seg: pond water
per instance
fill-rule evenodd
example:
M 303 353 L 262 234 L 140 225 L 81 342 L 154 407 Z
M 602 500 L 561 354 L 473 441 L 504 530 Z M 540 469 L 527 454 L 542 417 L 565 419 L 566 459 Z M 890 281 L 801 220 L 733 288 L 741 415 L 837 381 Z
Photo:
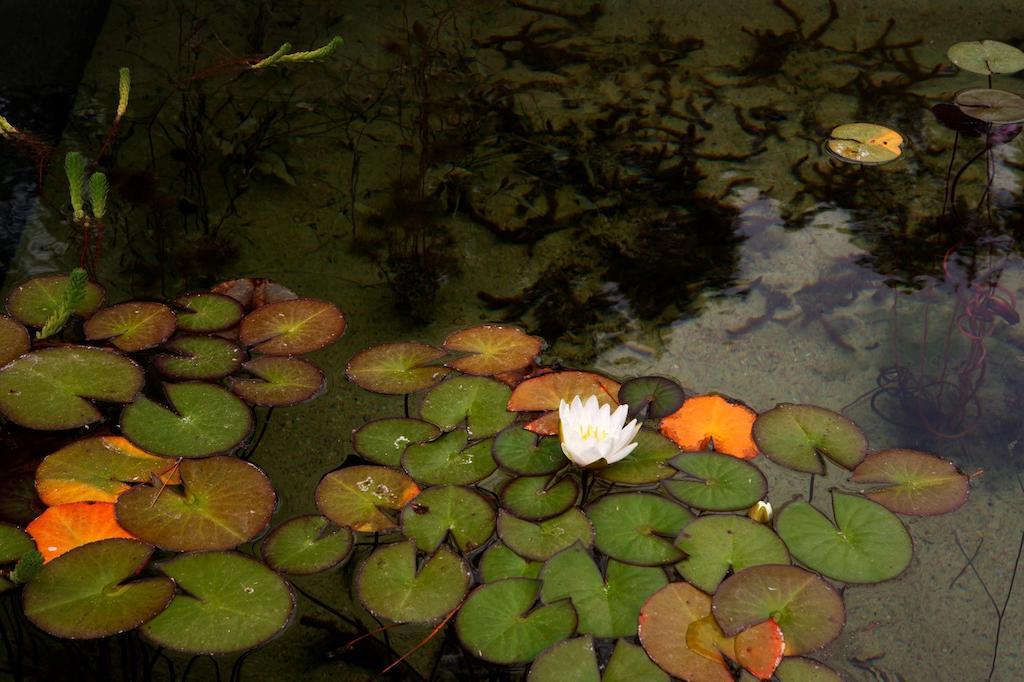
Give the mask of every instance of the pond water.
M 810 403 L 841 411 L 865 429 L 873 448 L 905 446 L 946 456 L 975 478 L 968 504 L 948 516 L 904 518 L 916 545 L 913 563 L 896 581 L 846 588 L 847 622 L 843 635 L 816 656 L 853 680 L 1017 680 L 1024 677 L 1024 591 L 1011 592 L 1024 525 L 1023 327 L 1013 309 L 1024 288 L 1021 140 L 985 149 L 979 137 L 955 136 L 929 108 L 987 79 L 951 66 L 945 50 L 956 41 L 994 39 L 1020 46 L 1024 23 L 1018 3 L 689 0 L 448 2 L 215 2 L 112 0 L 87 62 L 57 148 L 96 153 L 113 114 L 119 66 L 132 68 L 132 105 L 108 156 L 113 206 L 96 267 L 112 298 L 167 296 L 240 276 L 263 276 L 343 308 L 349 327 L 340 342 L 315 356 L 328 375 L 329 390 L 315 402 L 276 412 L 254 459 L 276 483 L 280 520 L 315 511 L 313 488 L 351 453 L 351 430 L 401 407 L 401 399 L 364 393 L 343 378 L 348 358 L 372 344 L 409 339 L 438 343 L 452 330 L 486 321 L 518 324 L 549 341 L 546 361 L 624 377 L 655 373 L 675 378 L 690 392 L 719 391 L 762 411 L 780 402 Z M 61 163 L 53 163 L 33 204 L 31 173 L 17 176 L 4 293 L 27 276 L 75 267 L 81 244 L 69 222 Z M 377 670 L 338 659 L 343 640 L 323 629 L 331 614 L 305 599 L 287 633 L 244 659 L 242 679 L 377 679 Z M 846 166 L 825 155 L 821 144 L 834 126 L 858 120 L 889 126 L 904 136 L 903 157 L 885 166 Z M 335 34 L 346 43 L 326 62 L 239 76 L 231 65 L 289 41 L 300 50 L 323 44 Z M 297 580 L 302 589 L 343 612 L 354 608 L 343 580 L 333 572 Z M 777 506 L 806 491 L 804 479 L 775 472 L 771 499 Z M 390 636 L 397 651 L 408 649 L 430 629 L 399 628 Z M 440 642 L 433 642 L 409 660 L 428 677 Z M 995 88 L 1022 90 L 1021 74 L 995 77 Z M 200 661 L 189 679 L 214 679 L 213 663 Z M 818 480 L 818 503 L 843 475 Z M 4 146 L 5 163 L 24 156 Z M 441 665 L 438 680 L 460 676 Z M 175 657 L 179 677 L 189 659 Z M 234 659 L 219 662 L 226 677 Z

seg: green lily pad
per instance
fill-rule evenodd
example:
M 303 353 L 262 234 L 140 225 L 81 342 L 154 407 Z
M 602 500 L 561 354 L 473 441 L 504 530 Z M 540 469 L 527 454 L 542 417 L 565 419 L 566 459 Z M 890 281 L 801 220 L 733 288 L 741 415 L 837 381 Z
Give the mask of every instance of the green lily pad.
M 525 559 L 544 561 L 577 542 L 588 548 L 593 544 L 593 528 L 586 516 L 578 508 L 574 507 L 561 515 L 538 523 L 529 522 L 516 517 L 503 510 L 499 511 L 497 526 L 498 537 L 514 552 Z
M 12 473 L 0 478 L 0 520 L 21 525 L 28 524 L 45 510 L 46 506 L 40 500 L 36 492 L 34 477 L 30 471 L 21 473 Z
M 177 314 L 177 325 L 180 330 L 198 334 L 212 333 L 228 329 L 234 326 L 242 319 L 244 312 L 242 305 L 231 296 L 209 292 L 200 292 L 182 295 L 173 302 L 184 310 Z
M 676 382 L 669 378 L 657 376 L 646 376 L 632 379 L 622 384 L 620 388 L 618 398 L 620 402 L 629 406 L 627 420 L 641 415 L 645 419 L 660 419 L 673 413 L 680 408 L 685 400 L 685 392 Z
M 556 437 L 540 437 L 515 424 L 501 431 L 495 439 L 493 447 L 493 458 L 504 469 L 518 475 L 528 476 L 552 474 L 565 467 L 569 461 L 562 450 L 560 440 Z
M 434 552 L 449 535 L 461 552 L 467 553 L 485 544 L 493 535 L 495 527 L 495 512 L 491 504 L 480 494 L 466 487 L 454 486 L 437 486 L 425 490 L 404 508 L 401 516 L 403 533 L 415 542 L 418 549 L 424 552 Z
M 637 620 L 641 607 L 649 596 L 666 585 L 668 581 L 662 568 L 634 566 L 610 559 L 604 577 L 589 553 L 577 544 L 558 553 L 546 562 L 540 576 L 542 582 L 541 599 L 547 604 L 569 597 L 578 615 L 578 632 L 605 638 L 634 636 L 637 631 Z
M 175 380 L 213 380 L 223 378 L 237 371 L 244 359 L 244 353 L 239 347 L 227 340 L 218 336 L 180 336 L 164 344 L 163 348 L 171 352 L 154 356 L 153 363 L 160 373 Z
M 482 325 L 453 332 L 445 341 L 443 345 L 447 351 L 468 354 L 445 364 L 469 375 L 488 376 L 521 369 L 527 366 L 539 355 L 545 344 L 539 337 L 529 335 L 517 327 L 493 325 Z
M 618 639 L 604 672 L 602 682 L 670 682 L 669 676 L 656 665 L 647 655 L 643 649 L 622 639 Z
M 236 552 L 204 552 L 179 555 L 159 565 L 160 570 L 173 580 L 181 590 L 161 614 L 139 629 L 143 636 L 157 646 L 192 654 L 223 654 L 248 650 L 266 643 L 282 632 L 290 622 L 295 608 L 295 599 L 287 581 L 258 561 Z
M 287 357 L 257 357 L 242 365 L 243 369 L 257 378 L 245 378 L 231 377 L 228 381 L 231 391 L 251 405 L 271 407 L 294 405 L 314 399 L 322 393 L 326 385 L 325 375 L 317 366 L 303 359 Z
M 785 657 L 776 670 L 775 676 L 781 682 L 843 682 L 843 678 L 832 669 L 817 661 L 801 657 Z
M 353 449 L 363 458 L 377 464 L 400 468 L 402 455 L 409 445 L 421 443 L 432 440 L 442 433 L 439 428 L 433 424 L 416 419 L 402 418 L 385 418 L 368 422 L 352 433 Z
M 682 552 L 675 547 L 673 542 L 683 527 L 693 519 L 693 514 L 678 504 L 657 495 L 642 493 L 625 493 L 605 496 L 588 507 L 587 514 L 595 528 L 595 545 L 602 552 L 613 558 L 626 563 L 651 566 L 676 562 L 683 558 Z
M 164 383 L 164 390 L 170 407 L 165 407 L 143 396 L 123 409 L 120 422 L 122 433 L 138 446 L 154 454 L 171 457 L 198 458 L 231 451 L 245 440 L 252 430 L 252 414 L 250 408 L 238 398 L 220 386 L 201 382 Z
M 711 452 L 681 454 L 670 463 L 684 475 L 663 482 L 663 487 L 675 498 L 692 508 L 709 511 L 732 511 L 746 509 L 764 497 L 768 490 L 767 481 L 758 468 L 746 461 L 727 455 Z
M 509 512 L 522 519 L 536 521 L 559 515 L 575 504 L 579 494 L 579 488 L 574 479 L 570 477 L 564 477 L 556 481 L 553 476 L 537 476 L 535 477 L 518 477 L 505 484 L 500 494 L 502 504 Z
M 485 551 L 480 561 L 479 566 L 482 582 L 493 582 L 507 578 L 537 578 L 544 563 L 524 559 L 500 542 L 496 542 Z
M 879 504 L 857 495 L 832 492 L 834 523 L 807 502 L 797 501 L 786 505 L 779 513 L 776 520 L 776 530 L 796 560 L 822 575 L 839 581 L 851 583 L 874 583 L 891 579 L 903 572 L 910 562 L 913 550 L 911 538 L 899 518 Z
M 819 649 L 838 637 L 845 622 L 845 612 L 842 597 L 829 583 L 817 575 L 798 567 L 765 565 L 748 568 L 726 579 L 720 586 L 713 599 L 713 614 L 727 636 L 733 636 L 772 617 L 783 632 L 786 656 L 800 655 Z
M 402 471 L 386 467 L 359 465 L 336 470 L 325 475 L 318 484 L 315 494 L 317 507 L 323 515 L 340 526 L 347 526 L 358 532 L 379 532 L 398 528 L 397 514 L 399 510 L 420 493 L 420 487 Z
M 407 342 L 378 345 L 365 350 L 354 356 L 347 365 L 346 374 L 350 381 L 371 392 L 386 394 L 404 394 L 416 392 L 437 385 L 450 371 L 439 364 L 441 358 L 445 356 L 445 351 L 422 343 Z
M 823 475 L 826 470 L 822 455 L 848 470 L 854 469 L 866 455 L 867 441 L 861 429 L 850 420 L 830 410 L 809 405 L 781 404 L 758 416 L 751 433 L 759 449 L 773 462 L 798 471 Z
M 1024 98 L 1014 93 L 1002 90 L 983 88 L 972 88 L 958 92 L 954 98 L 954 104 L 966 115 L 985 122 L 1000 125 L 1019 123 L 1024 122 Z
M 101 420 L 103 416 L 91 401 L 126 403 L 135 399 L 143 384 L 143 372 L 137 364 L 118 352 L 84 346 L 64 346 L 42 349 L 22 355 L 0 369 L 0 413 L 18 425 L 37 430 L 60 430 L 76 428 Z
M 176 318 L 172 310 L 167 306 L 159 303 L 139 301 L 132 301 L 100 309 L 91 316 L 84 324 L 85 337 L 89 340 L 108 340 L 119 349 L 125 352 L 134 352 L 154 347 L 166 341 L 176 328 Z
M 471 576 L 469 569 L 457 555 L 443 546 L 417 569 L 415 542 L 408 541 L 391 544 L 377 549 L 361 565 L 355 578 L 354 587 L 362 605 L 377 617 L 400 623 L 413 622 L 432 622 L 440 619 L 459 606 L 470 586 Z
M 698 518 L 685 527 L 676 542 L 676 546 L 687 554 L 686 558 L 676 564 L 676 569 L 685 580 L 707 593 L 714 593 L 722 581 L 730 571 L 737 572 L 751 566 L 767 564 L 789 564 L 789 554 L 783 541 L 768 527 L 744 517 L 732 515 L 711 515 Z
M 167 607 L 174 594 L 174 582 L 162 577 L 133 579 L 148 561 L 153 551 L 152 547 L 141 542 L 119 538 L 99 541 L 80 546 L 48 562 L 34 579 L 24 588 L 23 605 L 25 615 L 34 625 L 54 636 L 73 639 L 95 639 L 109 636 L 133 629 L 153 618 Z
M 239 340 L 245 346 L 260 354 L 279 356 L 290 356 L 308 353 L 328 346 L 343 334 L 346 324 L 344 317 L 339 309 L 331 303 L 310 298 L 297 298 L 262 305 L 242 319 L 239 329 Z
M 597 477 L 610 482 L 634 485 L 640 485 L 652 483 L 669 478 L 676 474 L 676 470 L 667 463 L 682 452 L 674 442 L 655 431 L 642 427 L 636 437 L 637 447 L 626 457 L 613 465 L 599 469 L 595 473 Z
M 465 422 L 470 439 L 478 439 L 492 436 L 513 422 L 515 415 L 505 408 L 512 389 L 502 383 L 481 377 L 456 376 L 441 383 L 427 393 L 420 408 L 420 417 L 448 431 Z
M 10 317 L 0 316 L 0 367 L 30 350 L 31 340 L 28 332 L 24 325 Z
M 586 635 L 560 642 L 550 647 L 540 654 L 532 664 L 527 678 L 528 682 L 601 682 L 592 636 Z
M 24 282 L 13 289 L 7 297 L 6 304 L 8 313 L 17 320 L 29 327 L 43 327 L 51 315 L 63 301 L 66 288 L 70 277 L 62 274 L 54 274 L 35 277 Z M 87 281 L 84 297 L 72 313 L 84 319 L 89 317 L 102 306 L 105 299 L 105 290 L 100 285 Z
M 947 55 L 952 62 L 960 68 L 980 75 L 1012 74 L 1024 69 L 1024 52 L 1017 48 L 1002 42 L 991 40 L 959 42 L 948 48 Z
M 326 571 L 343 563 L 351 554 L 354 544 L 353 532 L 348 528 L 335 526 L 325 517 L 318 515 L 306 515 L 290 519 L 271 531 L 261 545 L 260 549 L 263 560 L 269 567 L 278 572 L 293 575 L 309 575 Z
M 28 534 L 16 526 L 0 522 L 0 565 L 17 563 L 25 556 L 30 553 L 36 553 L 36 545 Z M 15 587 L 15 582 L 0 574 L 0 593 Z
M 540 588 L 539 581 L 523 578 L 511 578 L 485 584 L 474 590 L 464 602 L 456 617 L 456 631 L 465 648 L 479 658 L 498 664 L 526 663 L 532 661 L 546 648 L 569 637 L 575 631 L 577 620 L 576 613 L 568 600 L 534 608 Z
M 455 485 L 468 485 L 482 480 L 495 471 L 496 465 L 491 453 L 492 441 L 487 439 L 467 446 L 468 435 L 465 430 L 460 429 L 444 434 L 431 442 L 409 446 L 402 455 L 402 466 L 419 484 L 430 485 L 448 484 Z
M 661 669 L 675 677 L 685 680 L 698 680 L 702 682 L 734 682 L 734 678 L 721 657 L 713 658 L 705 651 L 697 651 L 690 648 L 687 636 L 690 626 L 710 616 L 712 608 L 711 597 L 686 582 L 672 582 L 650 596 L 641 608 L 638 629 L 639 638 L 645 652 Z
M 954 511 L 965 503 L 970 493 L 970 479 L 949 461 L 924 452 L 904 449 L 889 449 L 870 454 L 854 471 L 851 480 L 856 483 L 884 483 L 884 487 L 861 492 L 864 496 L 897 513 L 909 515 L 936 515 Z
M 840 125 L 833 129 L 823 148 L 829 155 L 841 161 L 858 165 L 881 165 L 895 160 L 902 155 L 903 136 L 895 130 L 876 124 L 859 122 Z
M 237 458 L 221 456 L 192 460 L 183 460 L 178 467 L 182 486 L 139 485 L 118 496 L 115 508 L 118 522 L 123 528 L 140 539 L 167 550 L 183 551 L 231 549 L 254 538 L 268 526 L 276 504 L 276 496 L 269 478 L 256 466 Z

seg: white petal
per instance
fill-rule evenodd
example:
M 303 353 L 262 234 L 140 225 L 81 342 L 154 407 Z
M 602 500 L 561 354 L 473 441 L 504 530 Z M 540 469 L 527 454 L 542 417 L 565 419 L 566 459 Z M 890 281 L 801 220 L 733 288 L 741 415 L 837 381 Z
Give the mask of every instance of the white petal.
M 621 449 L 613 455 L 607 458 L 608 463 L 612 464 L 621 460 L 628 456 L 637 446 L 637 443 L 633 443 Z

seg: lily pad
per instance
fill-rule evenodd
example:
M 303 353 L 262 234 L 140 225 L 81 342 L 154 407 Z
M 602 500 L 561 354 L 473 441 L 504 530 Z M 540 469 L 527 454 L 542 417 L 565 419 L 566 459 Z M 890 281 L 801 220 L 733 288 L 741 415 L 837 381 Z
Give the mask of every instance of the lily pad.
M 0 316 L 0 367 L 30 350 L 31 340 L 28 332 L 24 325 L 10 317 Z
M 180 462 L 181 486 L 141 485 L 121 494 L 116 503 L 117 518 L 122 527 L 141 539 L 163 549 L 179 551 L 231 549 L 254 538 L 268 526 L 276 504 L 276 496 L 269 478 L 255 465 L 237 458 L 220 456 Z
M 213 380 L 222 378 L 234 373 L 242 364 L 245 355 L 239 347 L 227 340 L 218 336 L 180 336 L 164 344 L 163 348 L 171 352 L 154 356 L 153 363 L 160 373 L 175 380 Z
M 677 411 L 661 420 L 660 427 L 662 433 L 676 443 L 683 451 L 696 452 L 712 449 L 717 452 L 744 459 L 756 457 L 758 450 L 751 436 L 751 428 L 758 414 L 741 402 L 718 393 L 689 397 Z
M 913 548 L 911 538 L 899 518 L 879 504 L 857 495 L 832 492 L 834 523 L 807 502 L 797 501 L 786 505 L 779 513 L 776 520 L 777 531 L 796 560 L 822 575 L 839 581 L 851 583 L 872 583 L 885 581 L 898 576 L 910 563 Z
M 967 115 L 985 122 L 1000 125 L 1024 122 L 1024 98 L 1014 93 L 1002 90 L 982 88 L 971 88 L 957 93 L 954 98 L 954 104 L 959 107 L 961 111 Z
M 321 515 L 306 515 L 293 518 L 274 528 L 262 543 L 260 549 L 263 560 L 269 567 L 278 572 L 293 575 L 310 575 L 331 569 L 345 561 L 351 554 L 354 544 L 353 532 L 348 528 L 336 526 Z
M 159 303 L 138 301 L 132 301 L 100 309 L 91 316 L 84 324 L 85 337 L 89 340 L 110 340 L 113 345 L 125 352 L 134 352 L 154 347 L 166 341 L 176 328 L 176 318 L 172 310 L 167 306 Z
M 70 278 L 62 273 L 35 277 L 24 282 L 13 289 L 7 297 L 6 304 L 8 313 L 17 320 L 29 327 L 42 327 L 63 301 L 66 288 Z M 90 317 L 103 304 L 105 297 L 105 290 L 99 285 L 92 282 L 87 282 L 84 297 L 72 313 L 83 319 Z
M 607 404 L 616 407 L 620 383 L 596 373 L 568 370 L 549 373 L 523 381 L 514 390 L 508 401 L 508 409 L 512 411 L 544 411 L 557 410 L 561 401 L 571 402 L 575 396 L 580 396 L 582 401 L 592 395 L 596 396 L 601 405 Z
M 885 486 L 862 492 L 864 496 L 882 505 L 891 511 L 907 515 L 938 515 L 956 510 L 966 502 L 970 492 L 970 479 L 949 461 L 924 452 L 904 449 L 889 449 L 870 454 L 854 471 L 851 480 L 856 483 L 876 483 Z
M 180 330 L 198 334 L 203 334 L 221 331 L 233 327 L 242 319 L 244 312 L 242 305 L 235 299 L 226 295 L 209 292 L 200 292 L 182 295 L 173 302 L 184 310 L 177 314 L 177 325 Z
M 618 639 L 604 672 L 602 682 L 669 682 L 669 676 L 656 665 L 647 655 L 643 649 L 622 639 Z
M 339 309 L 331 303 L 310 298 L 300 298 L 281 301 L 261 306 L 243 318 L 239 330 L 239 341 L 254 351 L 265 355 L 286 356 L 305 354 L 328 346 L 343 334 L 346 324 L 344 317 Z
M 753 427 L 753 436 L 759 448 L 773 462 L 794 470 L 823 475 L 826 470 L 822 455 L 846 469 L 854 469 L 863 459 L 867 450 L 867 440 L 860 428 L 850 420 L 833 411 L 810 405 L 781 404 L 759 416 Z
M 751 566 L 767 564 L 789 564 L 789 554 L 783 541 L 768 527 L 744 517 L 732 515 L 711 515 L 699 517 L 686 526 L 674 544 L 688 556 L 676 565 L 676 569 L 684 579 L 705 592 L 714 593 L 722 581 L 730 571 L 737 572 Z
M 952 62 L 960 68 L 981 75 L 1012 74 L 1024 69 L 1024 52 L 1017 48 L 999 41 L 989 40 L 959 42 L 948 48 L 947 55 Z
M 712 598 L 686 582 L 673 582 L 651 595 L 643 605 L 640 612 L 638 632 L 641 643 L 648 656 L 663 670 L 673 676 L 685 680 L 699 680 L 703 682 L 733 682 L 733 677 L 721 656 L 691 649 L 687 637 L 690 626 L 708 617 L 712 611 Z
M 23 558 L 30 554 L 37 557 L 36 561 L 41 562 L 41 555 L 37 552 L 35 543 L 29 535 L 19 528 L 13 525 L 0 522 L 0 566 L 7 564 L 19 564 Z M 13 573 L 5 575 L 0 575 L 0 594 L 15 587 L 15 578 Z
M 294 405 L 314 399 L 322 393 L 326 385 L 325 375 L 317 366 L 303 359 L 287 357 L 257 357 L 245 363 L 241 368 L 258 378 L 245 378 L 231 377 L 228 381 L 231 391 L 251 405 L 270 407 Z
M 550 476 L 537 476 L 535 477 L 518 477 L 507 482 L 502 489 L 500 495 L 503 507 L 519 518 L 536 521 L 559 515 L 575 504 L 579 494 L 579 488 L 574 479 L 568 476 L 557 480 Z
M 540 654 L 532 664 L 527 678 L 528 682 L 600 682 L 601 679 L 592 637 L 586 635 L 557 643 Z
M 709 511 L 732 511 L 746 509 L 764 497 L 768 489 L 766 478 L 755 465 L 731 456 L 714 453 L 692 453 L 680 455 L 672 460 L 671 464 L 683 474 L 673 479 L 665 481 L 662 485 L 672 496 L 692 508 Z
M 577 616 L 568 600 L 533 608 L 536 603 L 540 587 L 539 581 L 522 578 L 510 578 L 482 585 L 473 591 L 462 605 L 456 618 L 456 631 L 465 648 L 480 658 L 498 664 L 526 663 L 532 661 L 546 648 L 571 636 L 576 628 Z
M 418 483 L 426 485 L 451 484 L 456 485 L 468 485 L 482 480 L 491 474 L 497 468 L 491 453 L 492 441 L 488 440 L 478 442 L 467 446 L 468 436 L 465 430 L 460 429 L 442 435 L 434 441 L 409 446 L 402 456 L 402 466 Z
M 654 376 L 646 376 L 632 379 L 621 385 L 618 397 L 620 402 L 629 405 L 628 420 L 642 414 L 644 419 L 660 419 L 673 413 L 681 407 L 686 397 L 682 388 L 674 381 L 666 377 Z
M 788 657 L 783 659 L 776 671 L 776 676 L 780 682 L 843 682 L 843 678 L 831 668 L 814 660 L 800 657 Z
M 126 403 L 133 400 L 143 386 L 143 372 L 137 364 L 118 352 L 83 346 L 63 346 L 43 349 L 24 354 L 0 369 L 0 413 L 18 425 L 37 430 L 60 430 L 76 428 L 101 420 L 103 415 L 89 399 L 104 402 Z
M 172 457 L 198 458 L 231 451 L 247 438 L 252 428 L 252 414 L 250 408 L 237 397 L 219 386 L 201 382 L 164 383 L 164 390 L 170 407 L 163 406 L 143 396 L 127 406 L 121 414 L 121 428 L 124 435 L 138 446 L 154 454 Z
M 401 456 L 409 445 L 421 443 L 435 439 L 442 431 L 433 424 L 416 419 L 400 418 L 385 418 L 368 422 L 353 432 L 353 449 L 362 457 L 376 464 L 395 467 L 401 467 Z
M 694 518 L 692 513 L 676 503 L 657 495 L 642 493 L 625 493 L 605 496 L 589 506 L 586 512 L 595 529 L 595 545 L 600 551 L 617 560 L 631 564 L 653 566 L 676 562 L 683 558 L 682 552 L 674 546 L 673 542 L 681 530 Z
M 498 465 L 504 469 L 518 475 L 528 476 L 552 474 L 565 467 L 569 461 L 563 453 L 559 439 L 552 437 L 541 437 L 516 425 L 513 425 L 501 431 L 497 436 L 493 445 L 493 456 Z
M 443 350 L 421 343 L 407 342 L 378 345 L 365 350 L 354 356 L 347 365 L 346 374 L 350 381 L 371 392 L 386 394 L 404 394 L 416 392 L 437 385 L 450 371 L 438 363 L 445 354 Z
M 449 535 L 460 551 L 465 554 L 485 544 L 493 535 L 495 527 L 495 512 L 491 504 L 480 494 L 468 488 L 457 486 L 439 486 L 426 489 L 404 508 L 401 516 L 403 533 L 415 542 L 420 551 L 433 553 Z
M 465 422 L 469 438 L 476 439 L 492 436 L 513 422 L 515 415 L 505 409 L 512 390 L 500 382 L 481 377 L 456 376 L 431 389 L 426 395 L 420 408 L 420 417 L 446 430 L 450 430 Z
M 840 125 L 832 130 L 824 148 L 829 155 L 841 161 L 858 165 L 881 165 L 895 160 L 902 155 L 903 136 L 895 130 L 876 124 L 859 122 Z
M 117 523 L 113 503 L 99 503 L 77 502 L 49 507 L 27 525 L 26 530 L 33 539 L 38 550 L 48 562 L 78 547 L 91 543 L 112 538 L 123 538 L 134 539 L 134 537 Z
M 570 599 L 578 615 L 578 632 L 605 638 L 635 636 L 637 629 L 637 620 L 641 607 L 649 596 L 666 585 L 668 581 L 662 568 L 634 566 L 609 559 L 604 577 L 589 553 L 577 544 L 558 553 L 546 562 L 540 576 L 542 581 L 541 600 L 548 604 L 566 598 Z
M 248 650 L 264 644 L 282 632 L 290 622 L 295 608 L 295 599 L 287 582 L 260 562 L 235 552 L 203 552 L 179 555 L 157 567 L 173 580 L 181 590 L 162 613 L 139 629 L 144 637 L 157 646 L 192 654 L 223 654 Z
M 355 576 L 354 586 L 360 602 L 375 616 L 395 622 L 432 622 L 440 619 L 460 605 L 470 586 L 471 576 L 469 569 L 457 555 L 445 547 L 439 549 L 417 569 L 415 542 L 407 541 L 392 544 L 379 548 L 364 561 Z
M 494 325 L 482 325 L 453 332 L 445 341 L 443 347 L 450 352 L 468 353 L 468 355 L 446 363 L 450 367 L 470 375 L 488 376 L 520 369 L 530 364 L 544 348 L 544 341 L 538 337 L 529 335 L 517 327 Z
M 726 579 L 720 586 L 713 599 L 713 614 L 726 634 L 730 636 L 772 618 L 783 631 L 786 656 L 798 655 L 819 649 L 839 636 L 845 621 L 845 610 L 841 596 L 830 584 L 817 575 L 796 566 L 766 565 L 747 568 Z
M 588 548 L 593 544 L 593 527 L 585 514 L 577 508 L 573 507 L 559 516 L 537 523 L 522 520 L 503 510 L 499 511 L 497 526 L 498 535 L 507 546 L 521 557 L 543 562 L 577 542 Z
M 358 532 L 380 532 L 398 528 L 397 512 L 420 493 L 420 487 L 403 472 L 393 468 L 359 465 L 336 470 L 325 475 L 318 484 L 315 494 L 317 507 L 322 514 L 338 525 L 350 527 Z
M 524 559 L 500 542 L 496 542 L 485 551 L 480 561 L 479 568 L 482 582 L 493 582 L 507 578 L 537 578 L 544 563 Z
M 599 469 L 594 473 L 597 477 L 607 481 L 632 485 L 640 485 L 652 483 L 669 478 L 676 474 L 676 470 L 668 462 L 681 453 L 680 449 L 674 442 L 658 433 L 646 428 L 641 428 L 635 439 L 637 446 L 627 457 L 610 466 Z
M 25 615 L 34 625 L 54 636 L 73 639 L 94 639 L 110 636 L 133 629 L 153 618 L 167 607 L 174 594 L 174 582 L 164 577 L 133 579 L 147 563 L 153 551 L 151 546 L 130 539 L 108 539 L 79 547 L 47 564 L 25 588 L 23 606 Z

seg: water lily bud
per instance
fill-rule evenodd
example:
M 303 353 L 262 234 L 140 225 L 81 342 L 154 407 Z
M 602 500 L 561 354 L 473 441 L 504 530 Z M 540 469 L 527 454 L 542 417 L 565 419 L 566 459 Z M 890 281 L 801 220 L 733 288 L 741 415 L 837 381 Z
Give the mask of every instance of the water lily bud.
M 756 504 L 749 508 L 747 514 L 749 518 L 759 523 L 767 524 L 771 522 L 773 515 L 773 510 L 770 503 L 762 500 L 757 502 Z

